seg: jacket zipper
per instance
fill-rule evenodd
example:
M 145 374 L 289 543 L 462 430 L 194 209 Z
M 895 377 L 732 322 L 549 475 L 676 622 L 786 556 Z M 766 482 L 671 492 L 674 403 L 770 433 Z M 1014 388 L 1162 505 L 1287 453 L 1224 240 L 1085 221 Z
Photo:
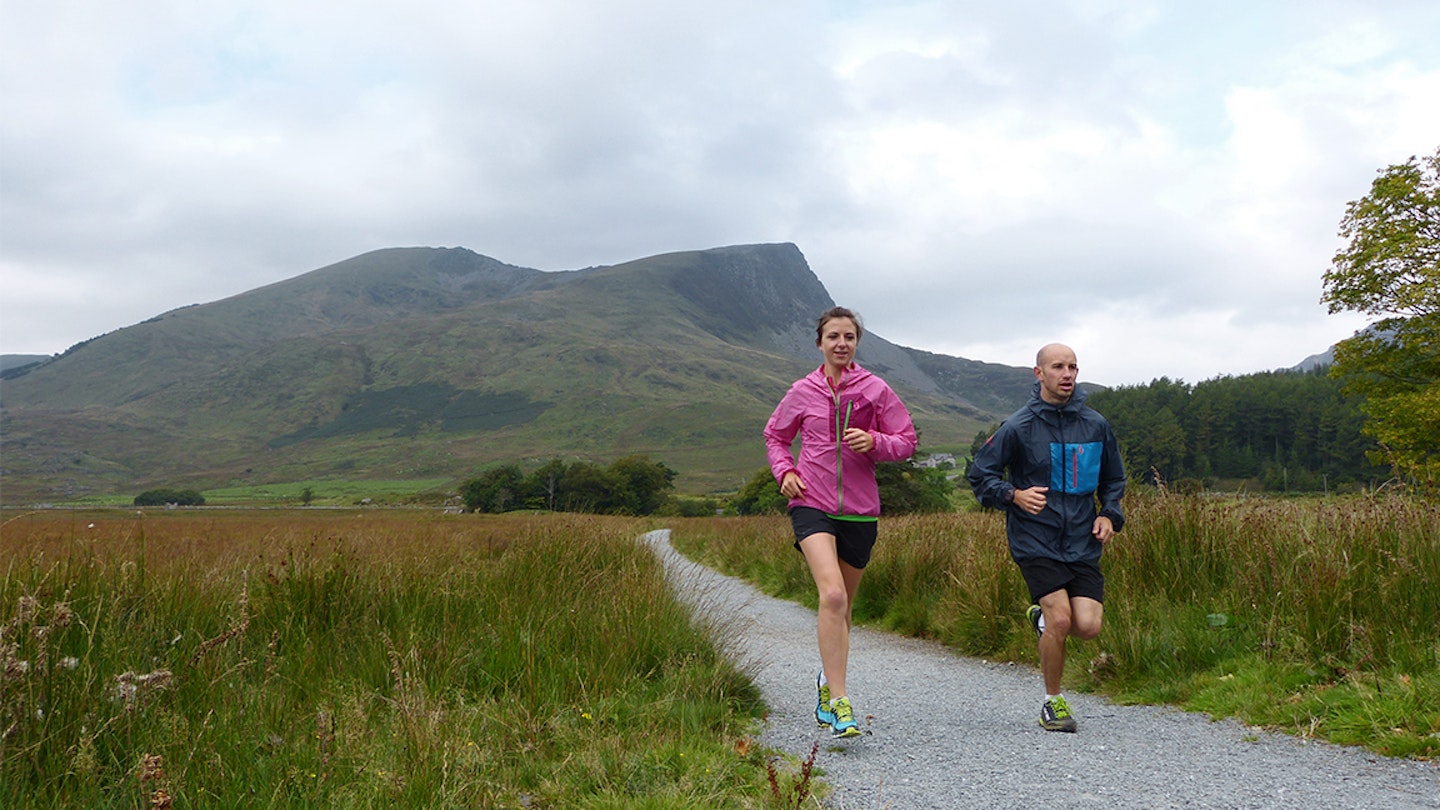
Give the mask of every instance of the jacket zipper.
M 1065 417 L 1062 409 L 1056 409 L 1057 423 L 1061 452 L 1061 475 L 1062 493 L 1069 492 L 1073 487 L 1069 484 L 1067 467 L 1069 457 L 1067 444 L 1065 440 Z M 1062 553 L 1068 552 L 1068 539 L 1063 528 L 1067 524 L 1066 516 L 1060 507 L 1060 503 L 1068 503 L 1068 498 L 1056 503 L 1057 512 L 1061 512 L 1061 519 L 1062 530 L 1059 537 L 1060 546 Z
M 836 430 L 836 469 L 837 491 L 837 515 L 843 515 L 843 458 L 844 434 L 848 427 L 848 423 L 853 406 L 853 402 L 846 402 L 842 421 L 840 408 L 841 402 L 839 389 L 831 389 L 834 402 L 834 418 Z

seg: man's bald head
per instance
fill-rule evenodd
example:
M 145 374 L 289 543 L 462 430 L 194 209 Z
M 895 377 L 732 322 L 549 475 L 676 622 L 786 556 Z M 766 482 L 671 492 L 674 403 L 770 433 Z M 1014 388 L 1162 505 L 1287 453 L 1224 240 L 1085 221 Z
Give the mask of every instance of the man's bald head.
M 1050 356 L 1056 354 L 1067 355 L 1072 359 L 1076 356 L 1072 348 L 1060 343 L 1050 343 L 1042 347 L 1037 353 L 1035 366 L 1038 368 L 1043 368 Z
M 1050 404 L 1061 405 L 1067 402 L 1073 394 L 1078 374 L 1078 363 L 1074 352 L 1070 347 L 1057 343 L 1051 343 L 1041 348 L 1038 352 L 1034 372 L 1041 385 L 1041 398 Z

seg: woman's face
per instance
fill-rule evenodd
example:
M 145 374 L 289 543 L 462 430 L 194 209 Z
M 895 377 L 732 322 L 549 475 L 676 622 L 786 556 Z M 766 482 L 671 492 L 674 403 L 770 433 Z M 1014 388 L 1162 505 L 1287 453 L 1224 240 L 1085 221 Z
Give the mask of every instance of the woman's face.
M 851 363 L 859 340 L 859 331 L 852 319 L 844 317 L 830 319 L 823 325 L 819 345 L 827 366 L 834 368 L 845 368 Z

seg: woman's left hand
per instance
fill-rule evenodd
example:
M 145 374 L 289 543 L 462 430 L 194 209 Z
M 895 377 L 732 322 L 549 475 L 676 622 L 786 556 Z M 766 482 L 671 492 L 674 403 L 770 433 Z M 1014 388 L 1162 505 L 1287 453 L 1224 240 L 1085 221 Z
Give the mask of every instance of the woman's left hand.
M 846 430 L 843 438 L 847 445 L 854 451 L 860 453 L 867 453 L 875 447 L 875 441 L 874 436 L 867 431 L 857 428 L 850 428 Z

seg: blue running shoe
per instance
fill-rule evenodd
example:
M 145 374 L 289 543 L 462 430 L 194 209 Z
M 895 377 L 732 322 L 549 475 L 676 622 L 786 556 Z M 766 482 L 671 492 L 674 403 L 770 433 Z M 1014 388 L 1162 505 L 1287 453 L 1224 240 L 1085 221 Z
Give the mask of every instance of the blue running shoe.
M 832 738 L 846 738 L 860 736 L 862 732 L 854 718 L 853 711 L 848 697 L 843 696 L 833 701 L 832 708 L 835 719 L 832 725 Z
M 837 717 L 831 708 L 831 693 L 828 683 L 821 683 L 819 672 L 816 677 L 817 695 L 817 702 L 815 713 L 817 724 L 822 727 L 833 727 Z

